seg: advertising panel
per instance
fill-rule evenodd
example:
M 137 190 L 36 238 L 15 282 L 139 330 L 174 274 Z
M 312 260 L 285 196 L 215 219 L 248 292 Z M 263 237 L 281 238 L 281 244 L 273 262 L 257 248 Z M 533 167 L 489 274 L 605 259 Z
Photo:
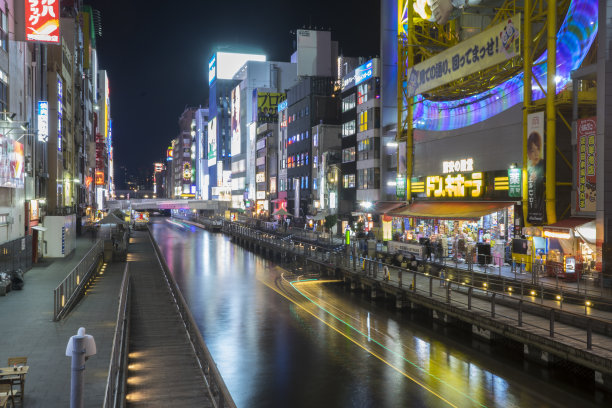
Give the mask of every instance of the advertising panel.
M 355 69 L 355 80 L 354 78 L 355 85 L 358 85 L 363 82 L 372 77 L 373 73 L 373 61 L 371 60 L 360 66 Z
M 23 144 L 12 140 L 4 135 L 0 135 L 0 187 L 15 188 L 23 188 L 24 184 L 24 151 Z
M 104 185 L 104 172 L 99 170 L 96 170 L 95 173 L 95 184 L 98 185 Z
M 62 150 L 62 113 L 63 107 L 62 109 L 63 103 L 63 85 L 61 79 L 58 78 L 57 86 L 58 104 L 58 123 L 57 127 L 58 139 L 58 151 L 61 152 Z
M 408 80 L 407 97 L 412 97 L 479 71 L 503 62 L 516 56 L 520 55 L 520 34 L 521 14 L 519 13 L 505 21 L 490 28 L 408 69 L 407 76 Z
M 240 115 L 240 86 L 236 86 L 231 92 L 231 155 L 234 156 L 241 154 L 241 138 Z
M 577 175 L 577 199 L 576 212 L 596 212 L 596 177 L 595 173 L 596 167 L 596 128 L 597 119 L 593 117 L 591 118 L 579 119 L 577 122 L 577 158 L 578 162 Z
M 173 147 L 171 146 L 167 148 L 167 152 L 166 161 L 172 161 L 173 159 Z
M 207 155 L 208 161 L 208 167 L 216 165 L 217 161 L 216 162 L 217 154 L 217 135 L 216 116 L 208 122 L 208 151 Z
M 257 95 L 257 120 L 258 126 L 267 123 L 278 123 L 278 109 L 280 103 L 286 100 L 286 94 L 282 93 L 258 92 Z
M 37 118 L 38 128 L 37 135 L 38 141 L 43 142 L 48 142 L 48 130 L 49 126 L 48 115 L 48 101 L 38 101 L 37 108 Z
M 528 115 L 528 123 L 527 127 L 528 133 L 527 148 L 528 164 L 527 162 L 528 192 L 528 196 L 527 221 L 535 225 L 539 225 L 545 222 L 545 155 L 544 144 L 545 140 L 544 125 L 544 112 L 537 112 Z
M 59 0 L 25 0 L 25 36 L 27 41 L 45 43 L 59 44 L 60 40 L 59 36 L 60 26 Z
M 209 62 L 209 84 L 216 79 L 233 79 L 233 77 L 240 68 L 248 61 L 266 61 L 266 56 L 259 54 L 227 53 L 229 52 L 217 52 L 215 56 L 213 56 Z M 211 78 L 211 69 L 214 69 L 214 74 Z
M 208 80 L 210 86 L 212 83 L 216 78 L 216 55 L 213 55 L 211 59 L 209 60 L 208 71 L 209 75 L 209 79 Z

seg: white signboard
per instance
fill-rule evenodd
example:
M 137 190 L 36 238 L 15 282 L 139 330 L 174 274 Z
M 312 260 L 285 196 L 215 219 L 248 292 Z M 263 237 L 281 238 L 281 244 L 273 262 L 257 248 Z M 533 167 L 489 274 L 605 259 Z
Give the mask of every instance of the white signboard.
M 407 76 L 408 80 L 407 89 L 407 96 L 412 97 L 492 66 L 496 65 L 514 57 L 520 55 L 520 42 L 521 14 L 519 13 L 505 21 L 490 28 L 408 69 Z

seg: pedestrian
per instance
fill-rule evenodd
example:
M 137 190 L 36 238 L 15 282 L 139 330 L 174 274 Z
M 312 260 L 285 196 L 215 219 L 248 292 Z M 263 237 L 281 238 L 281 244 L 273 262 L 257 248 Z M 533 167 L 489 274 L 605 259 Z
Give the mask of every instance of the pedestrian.
M 383 280 L 387 282 L 390 280 L 390 274 L 389 269 L 387 265 L 386 264 L 383 268 Z
M 440 286 L 444 287 L 445 285 L 445 273 L 444 269 L 441 269 L 440 272 L 439 276 L 440 278 Z

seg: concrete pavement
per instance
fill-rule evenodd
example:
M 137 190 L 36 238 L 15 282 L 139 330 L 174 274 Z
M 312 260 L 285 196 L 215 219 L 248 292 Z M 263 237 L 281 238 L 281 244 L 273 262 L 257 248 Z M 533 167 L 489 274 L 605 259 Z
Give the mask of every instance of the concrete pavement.
M 79 327 L 85 327 L 88 334 L 94 335 L 98 353 L 87 360 L 85 375 L 85 407 L 100 407 L 103 403 L 117 313 L 119 291 L 125 263 L 119 262 L 108 264 L 102 274 L 98 274 L 87 293 L 67 316 L 60 322 L 53 322 L 53 290 L 81 260 L 94 243 L 89 237 L 77 238 L 76 250 L 66 258 L 45 260 L 41 264 L 37 264 L 24 275 L 25 284 L 23 290 L 10 292 L 0 300 L 0 366 L 6 366 L 8 357 L 26 356 L 30 367 L 25 383 L 25 407 L 68 407 L 70 403 L 71 359 L 65 356 L 66 345 L 71 336 L 76 334 Z M 21 404 L 17 398 L 17 408 Z

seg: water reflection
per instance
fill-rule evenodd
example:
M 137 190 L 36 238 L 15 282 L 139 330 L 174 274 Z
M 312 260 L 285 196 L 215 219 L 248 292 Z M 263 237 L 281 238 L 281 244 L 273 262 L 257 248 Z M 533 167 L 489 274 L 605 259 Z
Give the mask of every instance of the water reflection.
M 442 331 L 413 322 L 407 317 L 331 284 L 302 282 L 291 285 L 287 271 L 229 241 L 228 237 L 161 220 L 152 225 L 153 232 L 232 395 L 239 407 L 311 407 L 492 406 L 594 406 L 593 393 L 527 373 L 521 362 L 504 353 L 485 353 L 473 348 L 471 339 L 451 330 Z

